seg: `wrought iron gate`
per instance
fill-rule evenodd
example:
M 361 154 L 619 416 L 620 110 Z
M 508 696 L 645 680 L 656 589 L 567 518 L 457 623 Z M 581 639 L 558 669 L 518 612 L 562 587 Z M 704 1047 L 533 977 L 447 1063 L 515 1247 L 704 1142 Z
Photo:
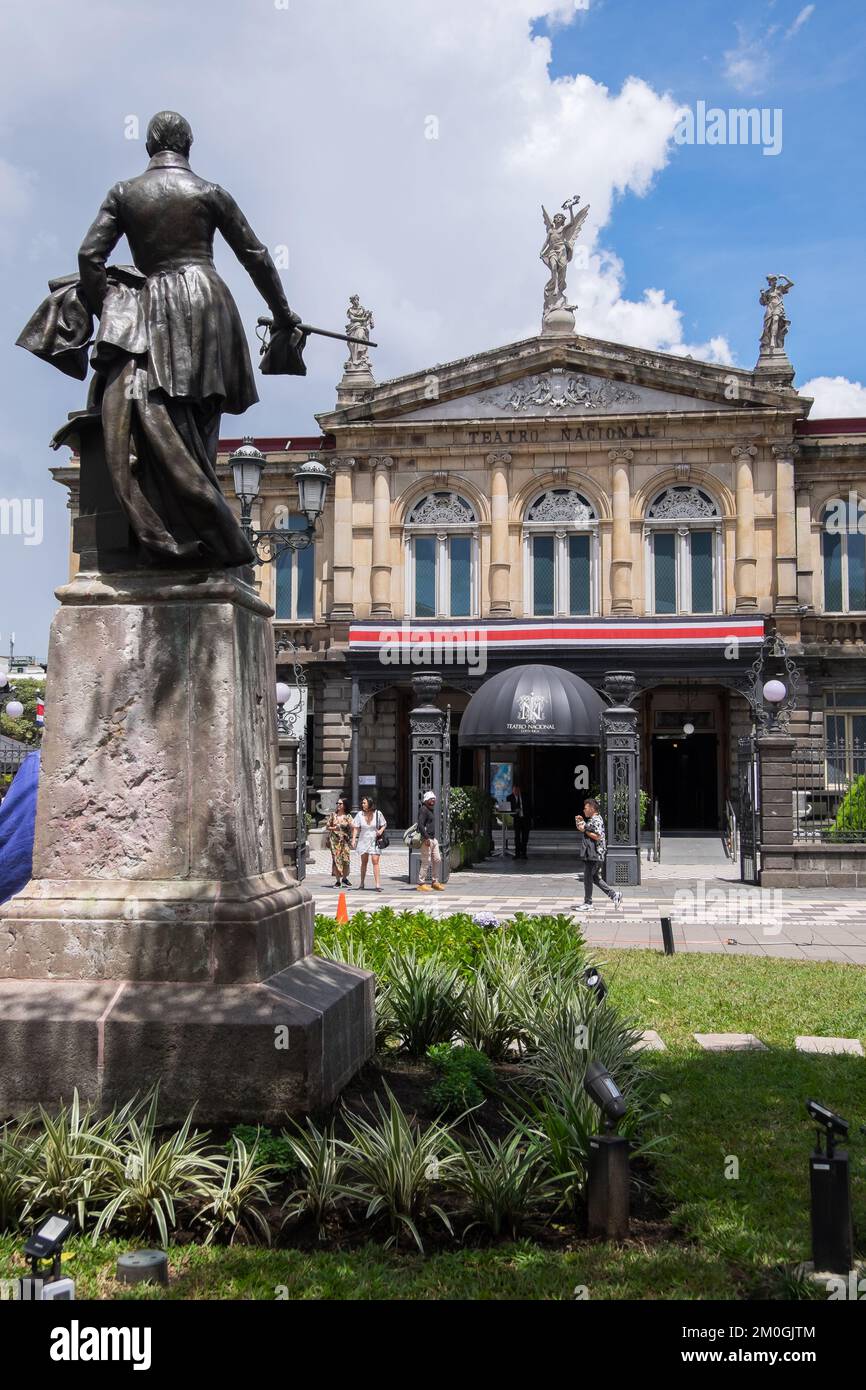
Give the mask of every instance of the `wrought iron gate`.
M 742 882 L 759 883 L 759 834 L 760 788 L 759 769 L 754 738 L 746 735 L 738 740 L 738 796 L 739 800 L 738 821 L 740 853 L 740 874 Z

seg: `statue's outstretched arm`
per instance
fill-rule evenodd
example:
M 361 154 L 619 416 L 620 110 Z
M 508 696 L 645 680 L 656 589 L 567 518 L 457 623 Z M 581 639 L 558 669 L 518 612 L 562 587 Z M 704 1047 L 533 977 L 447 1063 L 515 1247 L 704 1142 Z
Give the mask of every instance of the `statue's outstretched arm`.
M 106 263 L 111 252 L 124 233 L 119 218 L 117 190 L 115 186 L 109 192 L 82 243 L 78 255 L 79 273 L 81 288 L 92 312 L 100 316 L 107 288 Z
M 224 189 L 214 186 L 217 203 L 217 227 L 232 250 L 247 271 L 272 313 L 276 325 L 290 321 L 301 321 L 290 310 L 279 274 L 268 250 L 258 239 L 234 199 Z

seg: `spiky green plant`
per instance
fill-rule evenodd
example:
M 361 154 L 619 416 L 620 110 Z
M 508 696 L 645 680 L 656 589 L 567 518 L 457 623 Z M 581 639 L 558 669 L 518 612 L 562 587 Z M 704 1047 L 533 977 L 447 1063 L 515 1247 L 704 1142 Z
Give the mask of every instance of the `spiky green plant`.
M 397 1244 L 402 1230 L 410 1233 L 419 1250 L 424 1251 L 419 1227 L 425 1217 L 435 1215 L 450 1232 L 452 1228 L 447 1214 L 432 1198 L 435 1184 L 446 1181 L 459 1159 L 453 1136 L 453 1127 L 436 1122 L 423 1129 L 406 1115 L 391 1091 L 386 1087 L 387 1107 L 377 1095 L 372 1123 L 348 1110 L 343 1116 L 351 1138 L 340 1142 L 346 1161 L 346 1181 L 343 1190 L 347 1197 L 366 1204 L 366 1219 L 385 1218 L 391 1231 L 386 1245 Z
M 218 1234 L 229 1232 L 229 1244 L 233 1244 L 238 1237 L 246 1237 L 257 1243 L 271 1244 L 271 1231 L 264 1209 L 269 1206 L 274 1185 L 269 1179 L 274 1172 L 273 1165 L 261 1161 L 257 1143 L 248 1149 L 245 1143 L 235 1135 L 232 1139 L 232 1151 L 219 1160 L 223 1165 L 222 1181 L 211 1185 L 209 1198 L 196 1214 L 195 1221 L 205 1226 L 207 1232 L 204 1245 L 211 1244 Z
M 80 1229 L 84 1229 L 89 1217 L 105 1198 L 109 1189 L 112 1153 L 139 1101 L 135 1098 L 118 1111 L 114 1110 L 102 1118 L 96 1118 L 92 1106 L 82 1105 L 76 1088 L 71 1102 L 60 1106 L 53 1115 L 40 1105 L 38 1112 L 39 1127 L 28 1150 L 28 1169 L 24 1181 L 25 1204 L 21 1219 L 51 1210 L 74 1213 Z
M 178 1130 L 161 1141 L 157 1133 L 157 1094 L 154 1090 L 143 1113 L 130 1115 L 122 1143 L 113 1145 L 109 1159 L 109 1197 L 97 1220 L 92 1238 L 95 1245 L 103 1231 L 108 1231 L 118 1218 L 130 1229 L 144 1233 L 155 1227 L 163 1244 L 167 1243 L 169 1230 L 177 1227 L 179 1210 L 197 1209 L 212 1197 L 213 1178 L 222 1174 L 218 1158 L 206 1154 L 207 1134 L 192 1130 L 193 1110 L 189 1113 Z
M 306 1214 L 312 1218 L 321 1234 L 323 1224 L 328 1215 L 334 1211 L 342 1194 L 343 1157 L 335 1139 L 333 1124 L 320 1131 L 309 1116 L 304 1128 L 296 1124 L 293 1131 L 285 1133 L 285 1139 L 293 1151 L 302 1180 L 285 1201 L 286 1221 Z
M 411 1055 L 420 1056 L 433 1044 L 450 1041 L 455 1032 L 459 1031 L 463 1022 L 463 1001 L 465 986 L 458 967 L 444 964 L 438 955 L 419 958 L 411 951 L 402 956 L 392 955 L 388 972 L 390 979 L 387 1004 L 389 1028 Z
M 0 1232 L 17 1229 L 26 1203 L 26 1180 L 31 1168 L 31 1156 L 34 1140 L 31 1130 L 32 1120 L 30 1116 L 24 1116 L 16 1120 L 4 1122 L 0 1127 Z
M 473 1219 L 463 1235 L 480 1225 L 496 1238 L 505 1233 L 515 1238 L 523 1222 L 543 1201 L 547 1193 L 539 1150 L 519 1129 L 514 1129 L 505 1139 L 498 1141 L 479 1128 L 474 1134 L 474 1147 L 461 1147 L 459 1159 L 451 1178 L 454 1187 L 466 1196 Z

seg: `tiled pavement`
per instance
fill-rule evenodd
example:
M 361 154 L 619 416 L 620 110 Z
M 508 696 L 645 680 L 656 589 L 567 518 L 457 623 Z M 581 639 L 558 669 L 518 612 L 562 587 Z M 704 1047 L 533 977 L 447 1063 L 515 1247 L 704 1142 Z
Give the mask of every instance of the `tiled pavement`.
M 848 962 L 866 966 L 866 893 L 834 889 L 806 890 L 787 889 L 763 890 L 740 883 L 738 869 L 710 847 L 703 862 L 669 862 L 693 857 L 694 841 L 672 852 L 660 866 L 643 861 L 641 886 L 625 891 L 624 910 L 617 912 L 597 888 L 591 913 L 575 911 L 583 896 L 575 866 L 550 858 L 521 863 L 493 858 L 469 870 L 454 872 L 443 893 L 419 893 L 408 885 L 406 852 L 393 845 L 381 858 L 383 893 L 371 892 L 372 874 L 363 893 L 359 891 L 359 867 L 354 854 L 350 878 L 355 887 L 346 894 L 348 913 L 385 906 L 443 915 L 455 910 L 492 913 L 502 918 L 517 913 L 573 913 L 592 944 L 624 948 L 662 948 L 660 916 L 671 917 L 676 950 Z M 329 856 L 316 850 L 306 880 L 315 896 L 317 912 L 334 912 L 337 898 L 329 873 L 322 873 Z

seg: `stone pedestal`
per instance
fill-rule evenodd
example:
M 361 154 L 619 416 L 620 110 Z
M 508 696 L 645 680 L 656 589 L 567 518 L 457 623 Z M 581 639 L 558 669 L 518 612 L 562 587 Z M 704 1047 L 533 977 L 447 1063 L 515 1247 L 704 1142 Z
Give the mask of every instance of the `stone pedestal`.
M 573 336 L 575 332 L 575 318 L 573 310 L 564 306 L 558 308 L 554 308 L 544 313 L 541 332 L 543 336 Z
M 160 1080 L 162 1114 L 176 1119 L 195 1101 L 199 1120 L 212 1123 L 245 1118 L 269 1123 L 330 1101 L 372 1050 L 372 976 L 312 957 L 313 902 L 282 864 L 271 611 L 236 573 L 138 571 L 107 576 L 84 572 L 57 593 L 62 606 L 53 621 L 32 880 L 24 891 L 0 909 L 0 1112 L 41 1101 L 51 1105 L 77 1085 L 83 1098 L 106 1106 Z

